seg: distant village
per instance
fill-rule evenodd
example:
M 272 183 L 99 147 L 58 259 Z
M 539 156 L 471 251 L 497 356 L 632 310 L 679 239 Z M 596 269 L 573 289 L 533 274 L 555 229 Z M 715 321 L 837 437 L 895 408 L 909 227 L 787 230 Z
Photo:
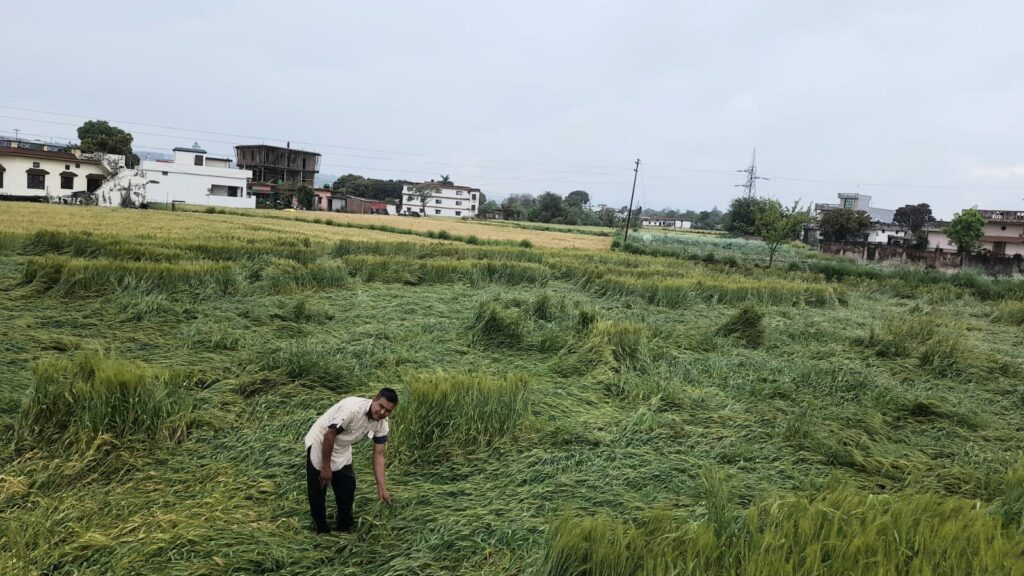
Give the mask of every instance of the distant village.
M 235 145 L 235 159 L 211 155 L 197 143 L 173 149 L 167 159 L 147 159 L 128 167 L 124 155 L 82 152 L 79 146 L 0 138 L 0 200 L 33 201 L 118 207 L 144 207 L 155 202 L 173 207 L 180 204 L 233 208 L 272 208 L 423 217 L 507 219 L 526 219 L 526 207 L 490 202 L 478 187 L 455 184 L 446 177 L 425 181 L 384 181 L 389 187 L 388 198 L 356 196 L 344 186 L 316 187 L 321 155 L 314 151 L 262 144 Z M 804 225 L 799 239 L 822 250 L 869 260 L 907 260 L 940 267 L 959 252 L 946 233 L 949 223 L 926 217 L 916 224 L 897 217 L 897 209 L 874 207 L 871 196 L 855 193 L 839 193 L 836 202 L 813 204 L 810 222 Z M 1018 269 L 1024 256 L 1024 211 L 987 209 L 977 211 L 985 221 L 978 254 L 1014 259 Z M 829 213 L 841 209 L 862 212 L 870 222 L 851 237 L 831 238 L 821 225 Z M 718 228 L 718 224 L 658 215 L 656 210 L 637 211 L 635 227 L 664 230 L 687 230 L 697 228 Z M 611 226 L 625 224 L 628 209 L 591 204 L 585 192 L 579 191 L 575 206 L 592 214 L 587 222 Z M 535 203 L 531 195 L 517 195 Z

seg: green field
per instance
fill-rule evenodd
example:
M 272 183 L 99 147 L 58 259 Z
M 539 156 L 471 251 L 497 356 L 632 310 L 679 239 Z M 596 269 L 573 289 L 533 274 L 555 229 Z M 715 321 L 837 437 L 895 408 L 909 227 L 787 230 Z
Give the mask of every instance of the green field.
M 777 266 L 767 271 L 761 244 L 699 235 L 642 235 L 625 251 L 544 247 L 547 233 L 559 247 L 571 231 L 492 225 L 485 244 L 445 239 L 305 221 L 236 215 L 4 204 L 0 212 L 0 574 L 541 574 L 548 575 L 789 574 L 1024 574 L 1024 285 L 1010 280 L 871 267 L 819 257 L 800 247 L 786 247 Z M 386 384 L 403 397 L 392 419 L 388 474 L 393 506 L 376 503 L 368 443 L 356 446 L 356 533 L 315 535 L 306 503 L 302 438 L 317 415 L 346 394 L 369 395 Z

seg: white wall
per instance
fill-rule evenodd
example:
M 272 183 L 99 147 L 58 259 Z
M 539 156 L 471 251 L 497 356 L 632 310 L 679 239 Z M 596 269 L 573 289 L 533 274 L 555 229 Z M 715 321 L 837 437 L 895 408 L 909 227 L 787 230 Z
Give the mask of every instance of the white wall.
M 403 195 L 402 212 L 408 211 L 421 212 L 427 216 L 456 217 L 475 217 L 479 210 L 479 192 L 474 192 L 441 188 L 430 197 L 426 203 L 425 210 L 420 211 L 423 206 L 416 195 L 415 186 L 406 186 Z
M 148 202 L 166 203 L 177 201 L 193 204 L 213 206 L 255 208 L 256 197 L 246 197 L 246 180 L 251 177 L 251 171 L 245 170 L 199 166 L 190 163 L 195 154 L 187 153 L 180 153 L 189 158 L 189 163 L 175 163 L 151 161 L 144 161 L 141 167 L 147 179 L 156 182 L 147 184 L 147 198 Z M 232 197 L 209 193 L 213 186 L 237 187 L 239 197 Z
M 57 196 L 68 195 L 75 191 L 85 191 L 87 187 L 87 174 L 98 174 L 106 178 L 108 174 L 99 163 L 77 160 L 49 159 L 10 155 L 5 155 L 0 148 L 0 163 L 5 169 L 3 177 L 3 186 L 0 190 L 0 194 L 4 194 L 20 196 Z M 44 181 L 44 189 L 40 190 L 28 188 L 27 170 L 33 168 L 33 162 L 39 162 L 39 168 L 48 172 Z M 62 189 L 60 172 L 69 171 L 76 174 L 71 189 Z

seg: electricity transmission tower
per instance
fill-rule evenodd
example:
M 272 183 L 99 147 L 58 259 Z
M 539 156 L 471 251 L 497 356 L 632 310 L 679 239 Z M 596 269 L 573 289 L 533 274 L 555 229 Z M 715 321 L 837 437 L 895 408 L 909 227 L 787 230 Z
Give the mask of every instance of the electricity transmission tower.
M 756 196 L 756 186 L 758 180 L 770 180 L 768 178 L 757 175 L 756 158 L 756 147 L 754 147 L 751 163 L 749 167 L 745 169 L 739 170 L 736 172 L 747 173 L 747 180 L 742 184 L 738 184 L 733 186 L 747 189 L 746 190 L 746 196 L 751 197 Z

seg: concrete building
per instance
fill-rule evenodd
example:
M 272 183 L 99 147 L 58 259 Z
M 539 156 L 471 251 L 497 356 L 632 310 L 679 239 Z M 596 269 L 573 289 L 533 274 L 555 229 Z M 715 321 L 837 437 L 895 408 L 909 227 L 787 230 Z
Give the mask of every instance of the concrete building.
M 1024 211 L 1014 210 L 978 210 L 986 222 L 982 230 L 983 235 L 981 239 L 982 251 L 996 255 L 1017 256 L 1024 256 Z M 933 222 L 924 226 L 928 236 L 928 249 L 957 252 L 957 247 L 951 243 L 944 230 L 951 224 L 948 222 Z
M 319 170 L 321 154 L 315 152 L 293 149 L 289 146 L 282 147 L 259 144 L 261 145 L 240 145 L 235 147 L 236 155 L 236 164 L 238 168 L 252 171 L 252 176 L 248 185 L 250 194 L 257 196 L 258 204 L 262 206 L 273 206 L 275 197 L 294 195 L 296 189 L 302 185 L 315 189 L 315 177 Z
M 839 193 L 838 196 L 839 203 L 835 204 L 819 203 L 815 204 L 815 212 L 819 215 L 826 211 L 839 208 L 850 209 L 857 211 L 863 211 L 867 213 L 873 222 L 892 223 L 895 213 L 894 209 L 879 208 L 871 206 L 871 196 L 857 193 Z
M 8 139 L 1 139 L 0 144 L 0 199 L 47 201 L 57 201 L 61 198 L 88 193 L 95 193 L 112 173 L 112 169 L 101 160 L 100 156 L 84 154 L 73 148 Z
M 432 181 L 420 184 L 409 184 L 404 187 L 402 200 L 401 211 L 406 214 L 417 213 L 426 216 L 459 217 L 477 217 L 481 189 L 464 186 L 457 186 L 451 183 L 445 183 Z
M 255 208 L 256 198 L 247 194 L 247 183 L 252 174 L 250 170 L 231 168 L 229 159 L 209 156 L 196 142 L 191 148 L 179 147 L 173 149 L 173 160 L 143 161 L 140 167 L 147 181 L 146 196 L 148 202 L 182 202 L 190 204 L 239 208 Z
M 692 225 L 691 221 L 646 217 L 641 219 L 641 227 L 663 228 L 686 229 L 690 229 Z

